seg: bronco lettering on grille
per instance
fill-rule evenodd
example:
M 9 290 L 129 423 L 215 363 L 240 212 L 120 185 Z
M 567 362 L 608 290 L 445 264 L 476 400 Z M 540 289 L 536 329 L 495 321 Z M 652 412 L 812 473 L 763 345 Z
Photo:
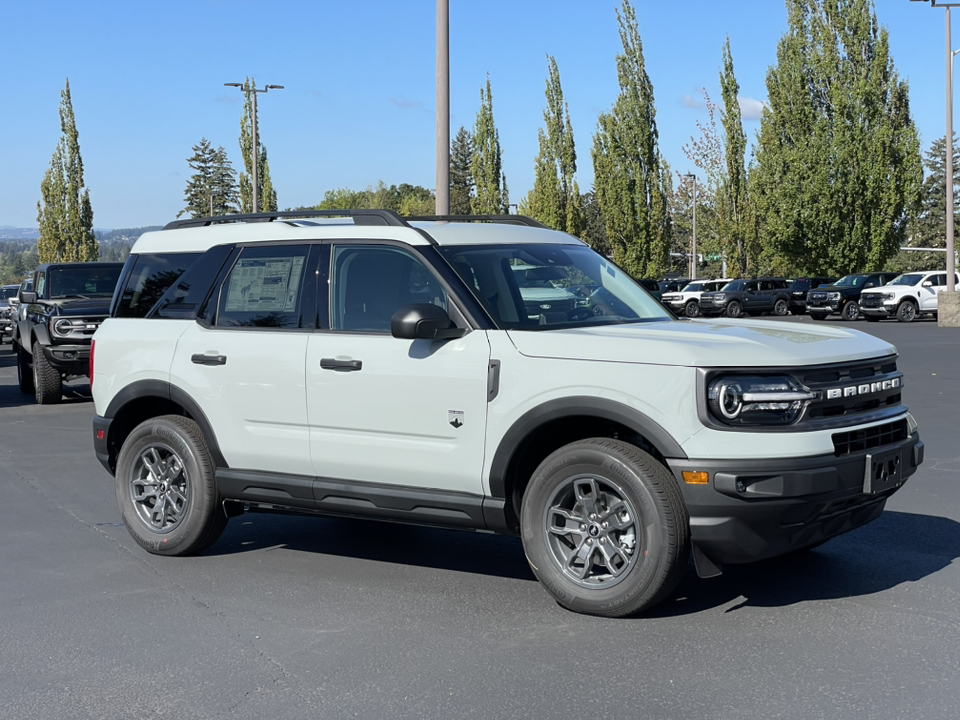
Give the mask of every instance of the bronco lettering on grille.
M 826 390 L 826 399 L 836 399 L 869 394 L 893 389 L 902 387 L 902 378 L 893 378 L 893 379 L 848 386 L 841 388 L 830 388 Z

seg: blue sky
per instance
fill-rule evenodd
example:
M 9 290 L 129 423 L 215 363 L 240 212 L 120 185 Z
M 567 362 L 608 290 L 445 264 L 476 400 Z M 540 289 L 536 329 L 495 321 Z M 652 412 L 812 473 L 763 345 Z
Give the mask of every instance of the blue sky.
M 318 203 L 327 190 L 344 187 L 358 190 L 377 183 L 435 186 L 435 0 L 271 0 L 173 0 L 105 1 L 1 0 L 0 4 L 2 101 L 0 119 L 0 225 L 35 227 L 40 184 L 60 136 L 58 106 L 68 76 L 97 228 L 134 227 L 167 223 L 182 209 L 191 148 L 204 137 L 226 149 L 236 169 L 240 167 L 238 140 L 242 109 L 241 91 L 222 85 L 254 76 L 259 84 L 283 84 L 286 89 L 259 96 L 260 129 L 281 208 Z M 518 202 L 532 187 L 549 54 L 556 58 L 570 111 L 579 158 L 578 181 L 583 192 L 592 186 L 590 151 L 598 114 L 611 108 L 618 93 L 615 56 L 621 49 L 616 16 L 619 0 L 450 0 L 451 137 L 461 125 L 472 129 L 488 72 L 511 201 Z M 722 44 L 729 34 L 745 112 L 745 130 L 751 140 L 759 127 L 755 111 L 766 98 L 765 78 L 787 24 L 783 0 L 634 0 L 649 74 L 654 85 L 661 152 L 677 172 L 696 171 L 682 149 L 706 117 L 700 88 L 718 101 Z M 889 30 L 896 68 L 910 84 L 912 111 L 924 149 L 945 132 L 945 10 L 906 0 L 875 0 L 878 19 Z M 960 48 L 960 21 L 953 44 Z

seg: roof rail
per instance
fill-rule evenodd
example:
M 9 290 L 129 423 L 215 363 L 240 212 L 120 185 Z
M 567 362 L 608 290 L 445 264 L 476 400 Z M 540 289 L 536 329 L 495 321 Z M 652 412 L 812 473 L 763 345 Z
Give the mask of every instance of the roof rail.
M 239 222 L 273 222 L 277 220 L 322 217 L 351 217 L 356 225 L 409 226 L 406 220 L 392 210 L 378 209 L 348 209 L 346 210 L 309 210 L 237 214 L 200 218 L 194 218 L 173 221 L 164 226 L 162 230 L 170 230 Z
M 502 223 L 513 224 L 546 229 L 551 229 L 545 225 L 534 219 L 523 215 L 517 215 L 507 214 L 505 215 L 445 215 L 423 216 L 409 216 L 402 218 L 407 221 L 438 221 L 461 222 L 498 222 Z

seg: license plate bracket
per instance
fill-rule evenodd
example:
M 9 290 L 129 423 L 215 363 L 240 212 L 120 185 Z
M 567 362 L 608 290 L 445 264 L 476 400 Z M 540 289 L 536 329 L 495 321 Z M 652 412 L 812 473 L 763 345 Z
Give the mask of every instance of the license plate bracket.
M 902 471 L 902 448 L 898 446 L 887 450 L 866 454 L 863 489 L 864 494 L 873 495 L 901 485 L 903 476 Z

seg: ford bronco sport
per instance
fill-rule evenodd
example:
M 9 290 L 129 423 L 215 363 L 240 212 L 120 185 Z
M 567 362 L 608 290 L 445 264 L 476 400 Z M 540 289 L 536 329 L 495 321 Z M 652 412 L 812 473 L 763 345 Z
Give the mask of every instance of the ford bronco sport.
M 873 520 L 924 458 L 916 422 L 902 403 L 903 380 L 894 346 L 856 331 L 764 321 L 677 319 L 620 269 L 578 239 L 517 216 L 473 218 L 402 218 L 386 210 L 241 215 L 174 222 L 137 240 L 122 274 L 109 316 L 97 332 L 91 359 L 95 454 L 114 478 L 123 522 L 140 546 L 158 555 L 187 555 L 213 545 L 231 517 L 256 509 L 370 518 L 519 535 L 532 570 L 559 604 L 576 611 L 611 617 L 635 614 L 667 598 L 683 574 L 691 553 L 700 576 L 718 575 L 725 563 L 745 563 L 816 545 Z M 567 287 L 596 287 L 585 304 L 556 291 Z M 535 298 L 521 283 L 543 283 L 558 298 Z

